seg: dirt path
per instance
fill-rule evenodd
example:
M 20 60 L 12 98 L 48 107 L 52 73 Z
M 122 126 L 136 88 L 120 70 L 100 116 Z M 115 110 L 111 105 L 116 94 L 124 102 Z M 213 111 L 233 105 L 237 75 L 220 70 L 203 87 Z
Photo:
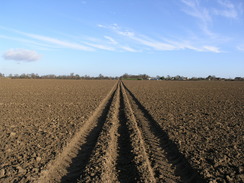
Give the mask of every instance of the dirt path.
M 180 153 L 176 145 L 169 139 L 167 135 L 153 118 L 136 98 L 120 80 L 115 87 L 110 92 L 87 122 L 81 127 L 80 131 L 76 134 L 72 140 L 59 156 L 52 162 L 46 170 L 41 173 L 41 177 L 37 182 L 114 182 L 204 182 L 190 165 L 187 161 L 183 154 Z

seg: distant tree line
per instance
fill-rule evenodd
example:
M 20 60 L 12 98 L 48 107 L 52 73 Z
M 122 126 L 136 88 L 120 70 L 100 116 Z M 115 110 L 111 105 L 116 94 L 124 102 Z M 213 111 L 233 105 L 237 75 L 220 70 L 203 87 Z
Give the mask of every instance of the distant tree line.
M 130 75 L 126 73 L 119 78 L 126 80 L 175 80 L 179 81 L 190 80 L 194 81 L 201 80 L 229 80 L 244 81 L 244 77 L 235 77 L 234 79 L 230 78 L 224 78 L 213 76 L 215 75 L 210 75 L 205 78 L 206 77 L 191 77 L 191 78 L 178 75 L 174 76 L 166 75 L 168 76 L 161 76 L 151 77 L 145 74 L 134 75 Z
M 172 80 L 181 81 L 190 80 L 194 81 L 203 80 L 212 80 L 235 81 L 244 81 L 244 77 L 226 78 L 217 77 L 213 75 L 210 75 L 205 78 L 206 77 L 191 77 L 191 78 L 178 75 L 174 76 L 166 75 L 168 76 L 162 76 L 150 77 L 149 75 L 145 74 L 132 75 L 126 73 L 119 77 L 103 76 L 105 75 L 100 74 L 97 76 L 91 76 L 87 75 L 81 76 L 79 74 L 71 73 L 68 75 L 56 75 L 52 74 L 44 75 L 40 76 L 40 75 L 34 73 L 28 74 L 10 74 L 7 76 L 3 75 L 5 74 L 0 73 L 0 78 L 19 79 L 69 79 L 78 80 L 82 79 L 87 80 L 116 80 L 120 79 L 125 80 Z
M 126 73 L 120 77 L 121 79 L 128 80 L 147 80 L 151 77 L 145 74 L 134 75 L 130 75 Z
M 78 74 L 70 73 L 70 75 L 58 75 L 52 74 L 44 75 L 40 76 L 40 75 L 34 73 L 28 74 L 22 73 L 24 74 L 10 74 L 7 76 L 3 75 L 5 74 L 0 73 L 0 78 L 20 79 L 72 79 L 76 80 L 83 79 L 89 80 L 90 79 L 101 79 L 108 80 L 115 79 L 119 79 L 119 77 L 104 76 L 101 74 L 100 74 L 97 76 L 96 77 L 87 75 L 81 76 Z

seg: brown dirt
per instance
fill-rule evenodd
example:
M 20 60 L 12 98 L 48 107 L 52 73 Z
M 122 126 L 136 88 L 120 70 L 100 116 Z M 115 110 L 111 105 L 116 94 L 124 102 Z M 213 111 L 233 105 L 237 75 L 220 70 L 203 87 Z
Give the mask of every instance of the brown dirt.
M 39 175 L 41 171 L 45 170 L 48 163 L 55 158 L 68 143 L 71 138 L 93 112 L 117 81 L 95 81 L 51 80 L 0 80 L 0 137 L 1 141 L 0 146 L 0 182 L 26 182 L 35 180 Z
M 213 82 L 205 81 L 197 82 L 147 81 L 125 81 L 126 85 L 138 100 L 153 117 L 167 134 L 172 141 L 174 142 L 193 168 L 197 170 L 204 179 L 208 182 L 244 182 L 244 158 L 243 154 L 244 150 L 244 138 L 243 134 L 244 128 L 243 124 L 244 118 L 244 112 L 243 108 L 244 104 L 244 82 Z
M 109 94 L 100 105 L 88 121 L 84 124 L 71 142 L 72 145 L 67 147 L 53 163 L 43 172 L 37 182 L 129 182 L 205 182 L 194 169 L 193 169 L 184 157 L 179 151 L 174 143 L 170 140 L 165 132 L 161 130 L 156 121 L 152 121 L 148 114 L 143 107 L 124 85 L 121 81 L 117 85 Z
M 38 182 L 43 183 L 50 182 L 193 182 L 241 182 L 243 178 L 243 104 L 244 84 L 240 82 L 196 82 L 132 81 L 73 81 L 51 80 L 6 80 L 0 83 L 0 113 L 3 117 L 0 122 L 1 137 L 0 182 Z

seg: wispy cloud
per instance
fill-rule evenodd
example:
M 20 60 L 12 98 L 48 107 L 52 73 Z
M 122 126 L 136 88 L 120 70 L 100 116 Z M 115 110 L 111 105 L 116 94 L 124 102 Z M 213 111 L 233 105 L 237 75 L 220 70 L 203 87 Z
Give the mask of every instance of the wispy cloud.
M 234 4 L 227 0 L 219 0 L 217 1 L 222 8 L 223 9 L 213 9 L 213 13 L 216 15 L 225 17 L 230 18 L 237 18 L 238 16 L 238 11 Z
M 162 50 L 160 51 L 169 50 L 175 50 L 178 48 L 174 46 L 175 45 L 165 43 L 163 42 L 158 41 L 150 39 L 151 38 L 143 38 L 135 36 L 134 36 L 130 38 L 144 45 L 152 48 L 156 50 Z
M 199 0 L 181 0 L 181 2 L 186 6 L 181 10 L 187 14 L 199 20 L 198 24 L 202 32 L 211 37 L 215 37 L 216 36 L 209 28 L 209 24 L 212 23 L 212 18 L 209 9 L 206 8 L 202 6 L 201 5 Z
M 108 40 L 110 44 L 117 45 L 119 43 L 116 41 L 114 41 L 116 40 L 109 36 L 104 36 L 104 38 Z
M 80 50 L 85 51 L 92 51 L 95 50 L 90 47 L 85 46 L 80 44 L 67 41 L 65 41 L 49 37 L 35 34 L 25 33 L 21 32 L 23 33 L 20 33 L 28 37 L 42 41 L 49 43 L 50 43 L 61 46 L 68 48 Z
M 199 19 L 203 22 L 207 23 L 212 21 L 212 16 L 218 15 L 216 16 L 222 16 L 228 18 L 237 18 L 238 16 L 238 7 L 230 1 L 228 0 L 217 0 L 217 7 L 216 5 L 214 9 L 212 6 L 207 6 L 207 2 L 205 2 L 205 5 L 202 5 L 202 0 L 181 0 L 181 2 L 187 7 L 183 8 L 183 11 L 189 15 L 190 15 Z
M 0 39 L 5 39 L 14 41 L 18 42 L 23 43 L 29 46 L 31 45 L 38 48 L 39 49 L 44 50 L 57 49 L 58 47 L 53 46 L 46 44 L 34 41 L 27 39 L 20 38 L 16 37 L 12 37 L 4 35 L 0 35 Z
M 12 60 L 19 61 L 30 62 L 39 60 L 41 58 L 41 54 L 40 56 L 36 51 L 23 49 L 11 49 L 7 51 L 3 54 L 3 58 L 7 60 Z
M 199 19 L 203 22 L 205 23 L 213 21 L 211 17 L 208 9 L 201 6 L 199 0 L 180 0 L 189 8 L 183 8 L 183 11 L 189 15 L 190 15 Z
M 221 53 L 220 49 L 218 47 L 210 46 L 203 46 L 203 51 L 208 51 L 216 53 Z
M 244 52 L 244 44 L 240 45 L 237 46 L 237 50 L 242 51 Z
M 112 26 L 99 25 L 99 27 L 100 27 L 112 30 L 119 35 L 130 39 L 131 40 L 135 41 L 138 45 L 139 44 L 152 48 L 152 49 L 164 51 L 165 50 L 173 50 L 178 49 L 173 45 L 162 42 L 154 40 L 144 35 L 140 35 L 135 33 L 131 31 L 125 30 L 121 30 L 121 29 L 117 24 L 113 24 Z
M 114 24 L 109 26 L 103 25 L 99 25 L 99 27 L 103 28 L 108 29 L 114 32 L 118 35 L 128 39 L 127 41 L 132 41 L 133 43 L 131 44 L 136 44 L 143 47 L 140 48 L 145 50 L 147 50 L 151 49 L 159 51 L 164 51 L 179 50 L 188 49 L 201 52 L 208 52 L 219 53 L 221 52 L 219 48 L 214 46 L 209 46 L 197 45 L 188 41 L 179 41 L 175 40 L 165 39 L 165 41 L 160 40 L 156 40 L 144 35 L 135 33 L 135 32 L 123 29 L 116 24 Z M 132 48 L 124 47 L 120 47 L 125 50 L 134 52 L 138 51 Z
M 182 11 L 191 16 L 197 19 L 198 21 L 197 23 L 201 31 L 206 35 L 213 39 L 215 39 L 219 37 L 219 35 L 211 30 L 209 26 L 214 26 L 214 16 L 220 16 L 226 18 L 237 19 L 238 17 L 238 7 L 230 1 L 228 0 L 218 0 L 210 3 L 216 3 L 216 4 L 215 8 L 212 7 L 208 1 L 198 0 L 181 0 L 184 6 L 183 5 Z
M 4 27 L 0 27 L 2 29 L 13 32 L 31 39 L 27 39 L 12 37 L 8 36 L 0 35 L 0 38 L 12 40 L 30 44 L 38 46 L 47 47 L 51 48 L 49 47 L 59 46 L 59 48 L 65 47 L 66 48 L 79 50 L 86 51 L 94 51 L 98 49 L 102 50 L 111 51 L 117 51 L 121 50 L 131 52 L 136 52 L 138 51 L 128 46 L 120 45 L 115 39 L 110 36 L 103 36 L 104 39 L 93 37 L 87 37 L 83 39 L 78 39 L 80 43 L 70 42 L 72 41 L 66 41 L 51 37 L 36 34 L 28 33 L 21 31 L 9 28 Z M 66 37 L 73 37 L 75 36 L 66 35 Z
M 119 25 L 115 24 L 107 26 L 99 24 L 98 27 L 108 29 L 106 30 L 112 31 L 113 35 L 115 32 L 116 41 L 113 37 L 115 36 L 109 36 L 107 35 L 103 36 L 103 39 L 94 37 L 89 37 L 85 39 L 80 39 L 79 42 L 81 43 L 77 43 L 70 41 L 66 41 L 51 37 L 36 34 L 28 33 L 12 29 L 4 28 L 5 29 L 26 37 L 32 39 L 30 40 L 21 38 L 17 38 L 5 36 L 0 35 L 0 38 L 10 39 L 23 42 L 35 44 L 45 47 L 46 46 L 57 46 L 66 48 L 79 50 L 86 51 L 94 51 L 98 49 L 102 50 L 111 51 L 119 51 L 138 52 L 154 50 L 159 51 L 167 51 L 188 49 L 201 52 L 203 51 L 207 52 L 220 53 L 220 49 L 215 46 L 205 46 L 197 44 L 188 40 L 187 41 L 183 40 L 161 39 L 157 39 L 141 34 L 139 34 L 133 31 L 122 28 Z M 192 2 L 185 0 L 190 6 L 193 6 Z
M 104 50 L 113 51 L 115 50 L 115 48 L 101 44 L 91 43 L 86 42 L 84 43 L 92 47 Z
M 120 48 L 126 51 L 131 52 L 139 52 L 139 51 L 130 47 L 126 46 L 120 46 Z
M 79 50 L 86 51 L 91 51 L 95 50 L 93 48 L 82 45 L 81 44 L 68 41 L 66 41 L 50 37 L 36 34 L 28 33 L 13 29 L 0 26 L 1 30 L 2 29 L 16 33 L 30 38 L 44 42 L 54 45 L 55 45 L 67 48 Z

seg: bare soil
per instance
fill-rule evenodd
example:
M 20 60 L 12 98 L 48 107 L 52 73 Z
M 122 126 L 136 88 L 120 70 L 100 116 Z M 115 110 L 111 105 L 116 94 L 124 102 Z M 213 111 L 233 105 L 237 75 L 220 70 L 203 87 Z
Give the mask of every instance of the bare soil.
M 0 182 L 26 182 L 36 180 L 41 171 L 45 170 L 48 163 L 56 157 L 69 142 L 69 139 L 73 137 L 77 131 L 93 112 L 108 93 L 117 81 L 90 81 L 58 80 L 0 80 L 0 137 L 1 141 L 0 146 Z
M 0 136 L 1 140 L 0 147 L 0 182 L 37 182 L 44 183 L 51 182 L 179 182 L 243 182 L 243 121 L 244 117 L 243 110 L 244 82 L 180 82 L 150 81 L 95 81 L 51 80 L 2 80 L 0 84 Z
M 153 117 L 176 145 L 194 169 L 198 170 L 201 176 L 208 182 L 244 182 L 244 158 L 243 154 L 244 150 L 244 97 L 244 82 L 235 82 L 209 81 L 191 82 L 187 81 L 183 82 L 165 81 L 126 81 L 125 84 L 139 101 Z

